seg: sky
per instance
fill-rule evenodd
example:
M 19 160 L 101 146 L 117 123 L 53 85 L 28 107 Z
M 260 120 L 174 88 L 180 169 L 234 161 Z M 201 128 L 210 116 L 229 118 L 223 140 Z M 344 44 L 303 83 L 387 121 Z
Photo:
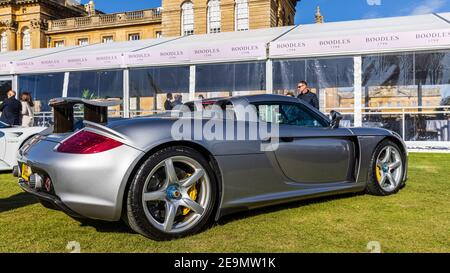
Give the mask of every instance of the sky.
M 313 23 L 316 7 L 320 6 L 321 10 L 326 22 L 342 21 L 363 19 L 398 16 L 403 16 L 436 12 L 450 12 L 450 0 L 302 0 L 297 3 L 295 22 L 297 24 L 304 24 Z M 143 9 L 157 7 L 161 6 L 161 0 L 133 0 L 129 1 L 121 0 L 95 0 L 96 8 L 108 13 Z M 82 4 L 89 1 L 83 0 Z

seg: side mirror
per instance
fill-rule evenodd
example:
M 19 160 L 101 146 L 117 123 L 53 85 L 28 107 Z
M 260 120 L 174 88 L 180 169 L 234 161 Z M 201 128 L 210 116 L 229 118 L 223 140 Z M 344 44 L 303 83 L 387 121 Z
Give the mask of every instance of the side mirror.
M 329 126 L 333 129 L 339 128 L 340 122 L 343 118 L 343 117 L 339 112 L 332 110 L 330 113 L 331 121 L 331 125 Z

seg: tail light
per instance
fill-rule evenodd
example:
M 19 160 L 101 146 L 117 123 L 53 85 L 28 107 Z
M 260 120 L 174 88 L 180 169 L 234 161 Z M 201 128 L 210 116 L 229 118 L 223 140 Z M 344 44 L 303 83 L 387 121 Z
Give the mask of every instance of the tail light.
M 81 154 L 92 154 L 104 152 L 115 148 L 124 144 L 117 141 L 99 134 L 94 133 L 89 131 L 82 131 L 74 135 L 69 138 L 62 143 L 60 145 L 57 149 L 57 151 L 62 153 Z

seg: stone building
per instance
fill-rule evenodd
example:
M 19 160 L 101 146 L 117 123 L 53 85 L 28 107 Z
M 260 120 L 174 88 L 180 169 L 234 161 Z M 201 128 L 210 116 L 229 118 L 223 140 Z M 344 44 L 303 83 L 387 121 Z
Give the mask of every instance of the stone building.
M 199 34 L 234 31 L 292 25 L 294 25 L 295 7 L 298 0 L 176 0 L 162 0 L 162 7 L 136 11 L 106 14 L 96 9 L 93 0 L 83 6 L 79 0 L 0 0 L 0 52 L 38 48 L 81 45 L 119 41 L 147 39 L 162 36 L 166 37 Z
M 162 0 L 162 5 L 163 11 L 162 22 L 163 34 L 166 36 L 173 36 L 193 34 L 199 34 L 234 31 L 292 25 L 294 24 L 295 8 L 297 0 L 192 0 Z
M 84 16 L 86 15 L 85 9 L 80 6 L 64 0 L 0 0 L 0 34 L 1 38 L 0 47 L 1 52 L 26 49 L 47 47 L 47 37 L 46 33 L 49 20 L 64 18 Z

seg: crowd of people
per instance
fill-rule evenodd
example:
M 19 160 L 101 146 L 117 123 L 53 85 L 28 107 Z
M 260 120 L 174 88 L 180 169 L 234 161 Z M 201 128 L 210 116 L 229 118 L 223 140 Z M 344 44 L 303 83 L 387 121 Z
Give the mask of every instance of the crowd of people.
M 31 94 L 28 92 L 24 92 L 20 94 L 20 100 L 16 100 L 16 91 L 10 90 L 7 94 L 7 98 L 0 105 L 0 113 L 1 111 L 0 121 L 9 125 L 15 126 L 30 127 L 34 125 L 34 112 L 33 108 L 34 106 Z
M 168 93 L 166 97 L 166 100 L 164 104 L 164 109 L 169 111 L 170 110 L 174 109 L 177 105 L 179 105 L 183 104 L 182 99 L 182 95 L 180 94 L 178 94 L 174 96 L 173 95 L 172 93 Z

